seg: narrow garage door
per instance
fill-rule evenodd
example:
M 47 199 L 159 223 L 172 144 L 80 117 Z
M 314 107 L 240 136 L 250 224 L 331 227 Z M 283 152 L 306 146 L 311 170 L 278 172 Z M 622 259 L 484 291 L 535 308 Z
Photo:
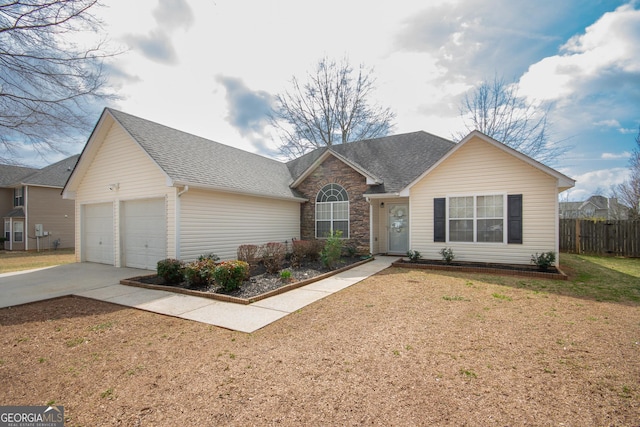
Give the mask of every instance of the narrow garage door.
M 113 237 L 114 233 L 113 216 L 113 207 L 112 203 L 105 203 L 103 204 L 96 204 L 84 205 L 83 225 L 82 229 L 83 245 L 83 260 L 86 261 L 114 265 L 114 256 Z
M 121 215 L 122 220 L 121 235 L 123 242 L 123 264 L 128 267 L 155 270 L 157 265 L 157 261 L 166 258 L 166 230 L 165 203 L 164 199 L 148 199 L 144 200 L 128 201 L 123 203 Z

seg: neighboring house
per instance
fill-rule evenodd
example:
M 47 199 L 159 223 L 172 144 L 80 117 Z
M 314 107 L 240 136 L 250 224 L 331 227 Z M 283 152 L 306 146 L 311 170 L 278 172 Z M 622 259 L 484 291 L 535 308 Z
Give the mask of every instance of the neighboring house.
M 5 243 L 4 248 L 8 250 L 34 250 L 56 248 L 73 248 L 75 243 L 75 211 L 73 202 L 62 198 L 61 192 L 79 157 L 76 155 L 40 169 L 27 168 L 0 164 L 0 214 L 3 218 Z
M 572 219 L 576 218 L 583 219 L 622 220 L 628 219 L 628 208 L 618 202 L 616 198 L 608 198 L 604 196 L 596 195 L 589 197 L 586 201 L 572 202 L 560 202 L 560 218 L 567 219 Z
M 214 252 L 223 259 L 235 258 L 238 245 L 325 237 L 330 230 L 340 230 L 364 252 L 404 255 L 409 248 L 420 251 L 425 258 L 440 258 L 439 250 L 451 246 L 458 260 L 528 264 L 533 253 L 558 250 L 558 193 L 574 186 L 575 181 L 476 131 L 457 144 L 422 131 L 318 149 L 286 164 L 110 109 L 105 109 L 64 189 L 62 196 L 76 200 L 76 259 L 153 270 L 158 260 L 169 256 L 189 261 L 204 253 Z

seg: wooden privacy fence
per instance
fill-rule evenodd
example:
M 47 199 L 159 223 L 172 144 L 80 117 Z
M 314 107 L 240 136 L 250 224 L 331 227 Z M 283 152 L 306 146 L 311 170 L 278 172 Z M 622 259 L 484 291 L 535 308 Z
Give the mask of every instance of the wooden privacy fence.
M 640 221 L 636 220 L 599 221 L 575 219 L 560 219 L 560 252 L 636 257 L 640 257 Z

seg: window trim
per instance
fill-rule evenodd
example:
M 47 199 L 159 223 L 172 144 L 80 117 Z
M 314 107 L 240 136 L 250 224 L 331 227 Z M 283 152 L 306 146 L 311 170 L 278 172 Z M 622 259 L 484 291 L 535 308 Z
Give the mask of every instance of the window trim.
M 454 194 L 446 195 L 445 199 L 446 199 L 445 211 L 446 217 L 445 224 L 446 230 L 445 235 L 446 243 L 465 244 L 479 244 L 502 245 L 506 245 L 508 242 L 508 231 L 507 227 L 508 223 L 508 198 L 507 193 L 498 191 L 494 192 L 488 192 L 468 194 Z M 478 214 L 477 197 L 501 196 L 503 201 L 502 212 L 502 220 L 503 224 L 502 228 L 502 240 L 497 242 L 490 242 L 478 241 Z M 472 221 L 473 227 L 473 241 L 452 241 L 450 238 L 450 221 L 452 220 L 450 217 L 450 200 L 453 198 L 463 198 L 466 197 L 473 197 L 473 217 Z
M 328 222 L 330 233 L 333 234 L 334 230 L 334 222 L 343 221 L 347 221 L 347 233 L 340 238 L 345 239 L 350 239 L 350 201 L 348 192 L 342 185 L 335 183 L 330 183 L 323 186 L 316 194 L 314 210 L 314 232 L 316 239 L 326 239 L 328 236 L 318 236 L 318 222 Z M 318 199 L 322 196 L 326 195 L 327 193 L 326 189 L 331 186 L 335 186 L 340 188 L 339 193 L 344 193 L 346 200 L 319 201 Z M 339 219 L 334 219 L 334 206 L 339 203 L 346 203 L 346 219 L 343 218 Z M 330 220 L 318 220 L 318 206 L 330 205 Z

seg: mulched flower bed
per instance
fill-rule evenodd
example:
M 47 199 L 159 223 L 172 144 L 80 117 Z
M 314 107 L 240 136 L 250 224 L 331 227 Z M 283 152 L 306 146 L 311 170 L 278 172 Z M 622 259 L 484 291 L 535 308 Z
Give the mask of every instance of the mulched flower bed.
M 542 271 L 537 265 L 504 264 L 455 261 L 448 263 L 442 260 L 436 260 L 422 259 L 415 261 L 411 261 L 407 259 L 402 259 L 391 264 L 395 267 L 429 269 L 445 271 L 461 271 L 473 273 L 504 274 L 517 275 L 558 280 L 567 280 L 567 275 L 557 268 L 552 266 Z
M 283 268 L 291 271 L 291 278 L 285 281 L 277 274 L 268 274 L 262 264 L 252 267 L 249 280 L 244 281 L 239 289 L 229 292 L 225 292 L 215 284 L 201 287 L 190 287 L 185 281 L 175 285 L 167 285 L 162 278 L 155 274 L 122 280 L 120 284 L 170 291 L 192 295 L 202 296 L 225 301 L 246 304 L 297 288 L 370 261 L 374 258 L 344 257 L 338 263 L 334 270 L 327 269 L 321 262 L 304 263 L 301 267 L 291 267 L 289 263 L 284 263 Z

